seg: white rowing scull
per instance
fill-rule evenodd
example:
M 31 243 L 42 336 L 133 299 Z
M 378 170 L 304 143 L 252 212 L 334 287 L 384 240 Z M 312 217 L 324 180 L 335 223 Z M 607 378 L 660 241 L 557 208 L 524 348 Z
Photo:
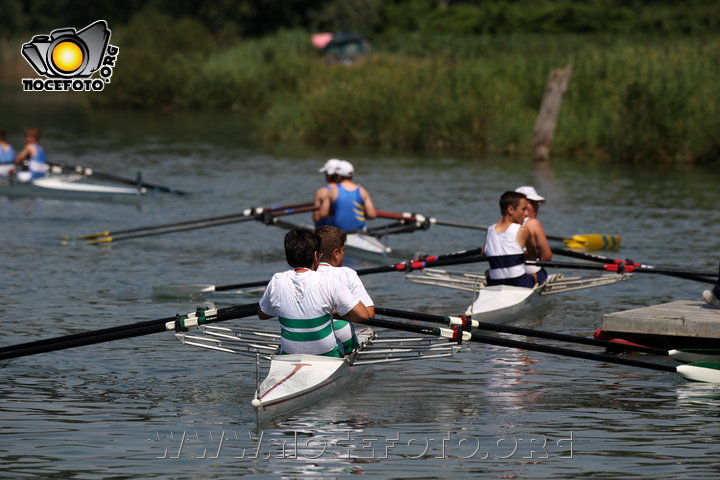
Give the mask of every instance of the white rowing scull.
M 134 199 L 145 193 L 144 188 L 114 186 L 105 184 L 85 182 L 82 175 L 71 174 L 73 175 L 52 175 L 35 179 L 28 182 L 21 182 L 11 178 L 0 179 L 0 195 L 12 197 L 39 197 L 59 199 L 88 200 Z
M 625 280 L 632 275 L 627 273 L 617 274 L 605 274 L 589 276 L 577 276 L 567 277 L 562 274 L 556 274 L 550 275 L 545 283 L 531 288 L 503 285 L 487 286 L 484 275 L 466 272 L 451 271 L 431 268 L 420 272 L 410 274 L 405 277 L 414 283 L 444 287 L 473 292 L 475 298 L 466 311 L 466 315 L 470 315 L 478 321 L 502 323 L 511 321 L 526 313 L 543 305 L 548 295 L 612 284 Z
M 259 423 L 284 415 L 327 397 L 354 378 L 362 370 L 361 366 L 412 360 L 453 356 L 461 347 L 459 344 L 440 339 L 423 336 L 380 338 L 370 328 L 358 325 L 357 332 L 361 345 L 356 351 L 344 358 L 335 358 L 316 355 L 298 354 L 277 354 L 279 337 L 276 333 L 212 326 L 202 326 L 200 333 L 178 333 L 177 337 L 185 344 L 235 354 L 255 357 L 257 370 L 257 389 L 252 402 Z M 260 382 L 260 371 L 269 361 L 269 368 L 265 378 Z

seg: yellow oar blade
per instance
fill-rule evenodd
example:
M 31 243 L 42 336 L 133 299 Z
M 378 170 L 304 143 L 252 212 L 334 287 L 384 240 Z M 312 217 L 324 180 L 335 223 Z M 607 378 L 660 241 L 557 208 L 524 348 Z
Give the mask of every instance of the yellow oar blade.
M 620 236 L 599 234 L 582 234 L 578 235 L 575 235 L 571 238 L 562 239 L 568 247 L 589 250 L 595 250 L 614 251 L 619 250 L 621 241 Z
M 85 245 L 97 245 L 109 243 L 113 241 L 113 237 L 109 236 L 105 237 L 99 238 L 98 239 L 87 242 L 85 242 Z

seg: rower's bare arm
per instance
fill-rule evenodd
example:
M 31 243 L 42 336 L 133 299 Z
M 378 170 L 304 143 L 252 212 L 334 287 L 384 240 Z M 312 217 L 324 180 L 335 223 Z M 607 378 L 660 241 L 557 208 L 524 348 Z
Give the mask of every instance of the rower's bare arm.
M 531 259 L 537 259 L 537 250 L 535 245 L 531 234 L 529 229 L 525 226 L 521 226 L 518 231 L 517 238 L 518 243 L 521 247 L 525 248 L 526 254 L 526 258 Z
M 326 201 L 328 197 L 328 189 L 324 188 L 319 188 L 315 194 L 314 205 L 317 209 L 312 212 L 313 223 L 316 223 L 322 219 L 321 213 L 323 205 Z M 329 205 L 327 209 L 329 213 Z
M 369 317 L 368 309 L 364 305 L 362 302 L 358 302 L 351 310 L 340 318 L 353 322 L 357 322 L 361 323 L 367 321 Z
M 264 312 L 259 308 L 258 309 L 257 315 L 259 319 L 264 320 L 269 319 L 274 317 L 271 315 L 269 315 Z
M 328 217 L 330 213 L 332 203 L 337 197 L 337 187 L 333 185 L 330 189 L 326 190 L 325 189 L 325 193 L 322 197 L 321 202 L 319 209 L 313 212 L 313 220 L 317 222 L 321 219 Z
M 377 217 L 377 213 L 371 198 L 368 192 L 363 188 L 365 187 L 361 187 L 361 195 L 363 199 L 365 207 L 365 216 L 366 220 L 373 219 Z
M 30 158 L 33 156 L 34 150 L 31 145 L 25 145 L 21 150 L 16 156 L 14 160 L 14 164 L 21 164 L 25 160 Z
M 532 221 L 529 221 L 525 224 L 530 228 L 538 255 L 537 258 L 542 261 L 548 261 L 552 260 L 552 251 L 542 225 L 540 221 L 536 219 L 532 219 Z
M 368 317 L 370 318 L 374 318 L 375 316 L 375 310 L 374 306 L 368 306 L 366 308 L 368 312 Z

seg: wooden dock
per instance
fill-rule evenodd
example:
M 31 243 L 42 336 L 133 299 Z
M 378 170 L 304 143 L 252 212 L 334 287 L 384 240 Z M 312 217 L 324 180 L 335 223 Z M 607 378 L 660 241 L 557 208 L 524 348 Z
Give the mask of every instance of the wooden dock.
M 700 300 L 682 300 L 673 302 L 603 315 L 602 330 L 608 335 L 644 345 L 662 348 L 720 348 L 720 308 L 710 306 Z

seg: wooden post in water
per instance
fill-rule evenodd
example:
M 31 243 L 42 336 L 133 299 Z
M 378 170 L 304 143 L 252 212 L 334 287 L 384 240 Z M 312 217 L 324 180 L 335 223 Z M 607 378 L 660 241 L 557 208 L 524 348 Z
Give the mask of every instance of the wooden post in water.
M 572 65 L 568 65 L 565 69 L 554 69 L 549 76 L 543 100 L 539 112 L 533 132 L 533 156 L 536 161 L 549 161 L 550 151 L 559 112 L 563 97 L 567 89 L 570 78 L 572 75 Z

